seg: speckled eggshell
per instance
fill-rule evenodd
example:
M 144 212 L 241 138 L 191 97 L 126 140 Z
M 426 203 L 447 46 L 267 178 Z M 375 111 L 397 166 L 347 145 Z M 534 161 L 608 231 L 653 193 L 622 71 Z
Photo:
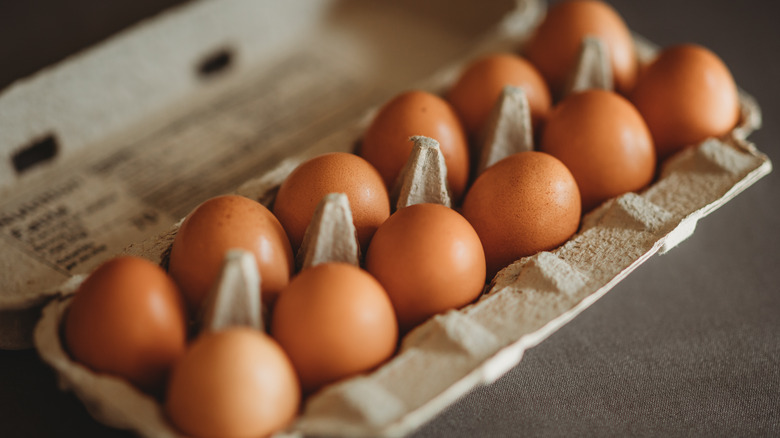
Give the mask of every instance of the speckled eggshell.
M 468 144 L 465 132 L 457 115 L 449 103 L 437 96 L 423 91 L 408 91 L 397 96 L 385 104 L 379 111 L 368 128 L 362 140 L 359 154 L 376 167 L 388 188 L 392 189 L 412 150 L 414 144 L 408 139 L 412 136 L 426 136 L 438 141 L 447 166 L 447 180 L 455 198 L 460 199 L 468 184 L 470 166 Z
M 550 8 L 546 17 L 537 30 L 526 48 L 525 55 L 539 70 L 547 81 L 554 93 L 560 94 L 576 64 L 582 41 L 585 36 L 593 36 L 601 38 L 609 49 L 614 81 L 617 90 L 627 94 L 635 84 L 638 68 L 638 62 L 630 31 L 621 17 L 612 7 L 602 1 L 586 0 L 570 0 L 558 3 Z
M 637 191 L 649 184 L 653 179 L 656 163 L 655 151 L 650 133 L 640 114 L 630 102 L 616 93 L 600 90 L 591 90 L 570 95 L 554 108 L 545 126 L 540 149 L 558 158 L 569 168 L 579 186 L 583 211 L 588 211 L 608 199 L 628 192 Z
M 181 288 L 192 310 L 198 310 L 218 278 L 227 251 L 231 249 L 243 249 L 250 252 L 255 256 L 261 279 L 262 300 L 266 303 L 271 304 L 278 294 L 288 283 L 293 270 L 293 259 L 289 241 L 280 223 L 268 209 L 258 202 L 236 195 L 226 195 L 209 199 L 194 209 L 184 220 L 174 239 L 170 255 L 169 272 Z
M 271 331 L 273 336 L 287 353 L 292 361 L 305 392 L 310 393 L 329 383 L 371 370 L 391 357 L 395 350 L 398 336 L 398 329 L 392 305 L 385 291 L 376 279 L 363 270 L 352 265 L 337 263 L 319 264 L 301 271 L 291 282 L 278 301 L 272 317 Z
M 536 67 L 522 57 L 512 54 L 492 54 L 476 60 L 466 68 L 448 93 L 448 99 L 460 117 L 467 131 L 473 138 L 480 134 L 493 108 L 500 97 L 505 86 L 510 85 L 523 89 L 529 102 L 534 128 L 539 128 L 551 107 L 551 96 L 546 83 Z
M 366 268 L 384 287 L 390 297 L 396 312 L 401 330 L 407 331 L 433 315 L 468 304 L 478 297 L 484 286 L 486 270 L 484 253 L 478 236 L 470 224 L 456 211 L 438 204 L 416 204 L 397 211 L 379 228 L 368 250 L 366 257 Z
M 273 339 L 261 332 L 247 328 L 232 328 L 223 331 L 203 334 L 195 340 L 184 356 L 175 366 L 171 374 L 165 404 L 165 410 L 168 417 L 179 430 L 192 437 L 216 437 L 235 438 L 268 436 L 288 425 L 297 414 L 301 396 L 299 384 L 292 365 L 284 352 Z
M 124 256 L 109 260 L 92 272 L 80 286 L 69 307 L 64 326 L 64 338 L 69 352 L 75 360 L 98 372 L 112 374 L 126 379 L 144 390 L 155 392 L 161 388 L 174 362 L 183 355 L 186 347 L 187 319 L 184 301 L 178 289 L 162 268 L 151 262 L 140 258 Z
M 374 167 L 361 157 L 352 154 L 337 152 L 318 156 L 303 163 L 294 170 L 280 186 L 273 208 L 274 212 L 289 236 L 293 248 L 296 252 L 301 245 L 306 230 L 319 203 L 327 193 L 343 193 L 347 195 L 361 247 L 364 252 L 378 227 L 390 214 L 390 203 L 388 193 L 379 174 Z
M 571 173 L 561 161 L 550 155 L 542 152 L 529 151 L 512 155 L 498 162 L 484 171 L 475 181 L 465 198 L 462 210 L 464 216 L 473 226 L 480 238 L 486 257 L 488 278 L 492 278 L 500 269 L 522 257 L 532 255 L 540 251 L 554 249 L 571 237 L 578 229 L 581 210 L 579 190 Z
M 697 144 L 709 137 L 718 137 L 726 134 L 738 123 L 740 112 L 737 88 L 729 70 L 719 57 L 704 47 L 690 44 L 666 48 L 643 72 L 631 96 L 632 101 L 646 121 L 652 134 L 660 158 L 664 158 L 688 146 Z

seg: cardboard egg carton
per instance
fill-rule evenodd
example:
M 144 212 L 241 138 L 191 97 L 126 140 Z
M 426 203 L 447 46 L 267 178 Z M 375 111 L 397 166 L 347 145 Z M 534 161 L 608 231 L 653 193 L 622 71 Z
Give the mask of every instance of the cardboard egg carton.
M 433 317 L 406 336 L 397 355 L 376 371 L 331 385 L 308 399 L 300 416 L 286 433 L 324 435 L 401 435 L 416 428 L 477 385 L 491 383 L 518 363 L 526 349 L 533 347 L 589 306 L 653 254 L 666 252 L 694 232 L 696 222 L 771 171 L 771 162 L 744 138 L 760 125 L 760 111 L 751 97 L 741 93 L 742 117 L 739 126 L 724 138 L 708 140 L 665 161 L 657 181 L 640 193 L 630 193 L 609 201 L 584 217 L 579 232 L 560 248 L 521 259 L 498 273 L 487 291 L 474 305 Z M 110 426 L 131 429 L 144 436 L 176 436 L 157 403 L 122 380 L 94 373 L 69 359 L 61 343 L 58 330 L 72 295 L 84 277 L 78 274 L 42 293 L 31 285 L 18 295 L 8 294 L 4 284 L 0 333 L 14 342 L 12 324 L 23 337 L 26 318 L 35 321 L 40 304 L 55 297 L 44 311 L 34 337 L 42 358 L 58 371 L 61 386 L 75 391 L 96 419 Z M 476 45 L 450 65 L 425 79 L 421 88 L 443 90 L 475 54 L 516 48 L 522 44 L 541 15 L 542 4 L 532 0 L 521 0 Z M 270 205 L 280 182 L 306 157 L 328 150 L 350 150 L 372 115 L 371 111 L 358 122 L 348 123 L 305 150 L 278 150 L 276 157 L 294 155 L 258 178 L 250 179 L 235 192 Z M 129 41 L 183 25 L 188 20 L 202 20 L 211 14 L 246 15 L 240 7 L 254 8 L 260 6 L 233 6 L 230 13 L 207 1 L 176 10 L 124 36 Z M 129 246 L 127 252 L 163 263 L 178 225 L 168 229 L 161 218 L 146 230 L 154 237 Z M 173 90 L 179 93 L 196 92 L 198 97 L 186 101 L 207 103 L 253 82 L 242 77 L 231 83 L 192 84 L 193 90 Z M 610 78 L 599 77 L 597 65 L 602 59 L 597 41 L 584 48 L 579 69 L 607 86 Z M 133 120 L 120 130 L 137 123 L 148 128 L 166 120 L 145 120 L 143 107 L 135 119 L 126 113 L 113 116 Z M 508 104 L 508 109 L 495 113 L 495 126 L 504 126 L 507 111 L 522 111 L 522 105 Z M 636 37 L 641 59 L 648 60 L 653 46 Z M 6 108 L 9 95 L 26 91 L 23 83 L 0 97 L 0 109 Z M 528 138 L 528 131 L 511 132 L 511 127 L 496 130 L 510 136 Z M 70 62 L 84 69 L 94 52 Z M 118 166 L 111 155 L 92 167 Z M 240 131 L 249 129 L 232 119 L 226 125 Z M 500 145 L 502 136 L 488 136 L 484 142 Z M 112 57 L 117 43 L 97 55 Z M 187 118 L 185 125 L 203 123 L 203 118 Z M 168 224 L 184 215 L 169 214 Z M 499 157 L 484 156 L 484 166 Z M 517 97 L 509 92 L 505 100 L 510 103 Z M 2 260 L 12 261 L 11 255 L 3 254 Z M 116 233 L 128 227 L 116 226 Z M 32 81 L 29 88 L 41 87 Z M 95 140 L 84 139 L 84 146 Z

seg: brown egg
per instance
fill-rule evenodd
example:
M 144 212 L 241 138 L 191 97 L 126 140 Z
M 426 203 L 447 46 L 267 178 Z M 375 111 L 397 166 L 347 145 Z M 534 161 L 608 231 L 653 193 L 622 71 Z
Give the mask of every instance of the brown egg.
M 729 70 L 717 56 L 705 48 L 695 45 L 688 44 L 671 47 L 665 50 L 652 62 L 641 76 L 632 94 L 632 100 L 646 121 L 655 142 L 659 158 L 664 158 L 688 146 L 697 144 L 709 137 L 718 137 L 726 134 L 738 123 L 740 112 L 737 88 Z
M 397 323 L 390 300 L 381 285 L 365 271 L 348 264 L 333 263 L 317 265 L 300 272 L 281 295 L 272 314 L 272 334 L 289 356 L 297 372 L 305 392 L 310 393 L 329 383 L 373 369 L 389 358 L 394 353 L 398 335 Z
M 560 94 L 575 67 L 582 41 L 585 36 L 601 37 L 609 49 L 614 81 L 617 90 L 625 94 L 632 89 L 636 80 L 638 63 L 631 34 L 621 17 L 612 7 L 600 1 L 584 0 L 560 2 L 551 7 L 545 19 L 537 29 L 526 49 L 526 56 L 539 70 L 545 78 L 555 94 Z
M 486 270 L 485 257 L 479 237 L 470 224 L 456 211 L 438 204 L 416 204 L 397 211 L 379 228 L 368 250 L 366 257 L 366 268 L 385 288 L 394 306 L 401 330 L 407 331 L 433 315 L 464 306 L 478 297 L 484 287 Z
M 280 223 L 266 207 L 250 199 L 235 195 L 226 195 L 209 199 L 194 209 L 183 222 L 174 239 L 170 256 L 169 272 L 181 288 L 192 310 L 198 309 L 218 278 L 227 251 L 231 249 L 242 249 L 254 253 L 261 278 L 262 299 L 266 303 L 272 303 L 278 294 L 288 283 L 293 270 L 292 251 L 287 237 Z
M 531 111 L 534 128 L 538 128 L 550 109 L 551 103 L 551 97 L 547 85 L 538 70 L 529 62 L 523 58 L 512 54 L 496 54 L 483 57 L 469 65 L 449 92 L 448 99 L 459 115 L 468 133 L 473 137 L 477 136 L 481 131 L 505 86 L 510 85 L 523 89 L 528 99 Z
M 327 193 L 343 193 L 347 195 L 361 247 L 364 252 L 378 226 L 391 215 L 389 197 L 381 177 L 374 167 L 361 157 L 346 153 L 330 153 L 315 157 L 299 165 L 280 186 L 273 208 L 275 214 L 288 234 L 294 251 L 300 247 L 306 230 L 319 203 Z
M 384 105 L 379 111 L 364 135 L 359 154 L 378 169 L 388 189 L 392 189 L 411 152 L 413 144 L 408 138 L 418 135 L 430 137 L 438 141 L 447 166 L 447 180 L 455 198 L 460 200 L 468 181 L 470 167 L 468 145 L 465 132 L 455 112 L 448 102 L 432 94 L 420 91 L 409 91 L 396 97 Z
M 187 318 L 184 302 L 176 285 L 159 266 L 140 258 L 125 256 L 112 259 L 102 264 L 86 278 L 77 291 L 69 307 L 64 326 L 64 336 L 68 350 L 75 360 L 96 371 L 123 377 L 146 391 L 160 390 L 172 365 L 185 352 Z
M 195 340 L 182 359 L 175 365 L 169 382 L 165 407 L 168 417 L 179 430 L 192 437 L 259 437 L 268 436 L 289 424 L 297 414 L 300 401 L 300 388 L 292 365 L 284 352 L 274 340 L 263 333 L 247 328 L 231 328 L 223 331 L 203 334 Z
M 555 107 L 549 117 L 542 136 L 541 149 L 561 160 L 570 170 L 578 184 L 582 200 L 583 211 L 588 211 L 608 199 L 628 192 L 640 190 L 651 182 L 655 173 L 656 158 L 651 135 L 642 117 L 630 102 L 616 93 L 600 90 L 592 90 L 570 95 Z
M 564 164 L 554 157 L 546 153 L 531 151 L 512 155 L 498 162 L 484 171 L 475 181 L 465 198 L 463 206 L 463 215 L 473 226 L 480 238 L 486 255 L 488 279 L 493 277 L 501 268 L 522 257 L 558 247 L 573 235 L 578 228 L 581 210 L 579 192 L 574 178 Z

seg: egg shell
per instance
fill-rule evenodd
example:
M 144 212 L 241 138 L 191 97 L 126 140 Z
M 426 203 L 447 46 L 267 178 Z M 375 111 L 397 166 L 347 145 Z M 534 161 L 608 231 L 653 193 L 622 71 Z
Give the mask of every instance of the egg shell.
M 364 252 L 377 228 L 390 214 L 390 203 L 388 193 L 380 175 L 372 165 L 359 156 L 341 152 L 335 152 L 321 155 L 308 160 L 298 166 L 284 181 L 279 188 L 273 208 L 274 213 L 286 231 L 295 252 L 299 249 L 305 234 L 320 201 L 330 193 L 343 193 L 347 195 L 359 241 Z
M 178 289 L 162 268 L 146 260 L 136 257 L 124 256 L 109 260 L 92 272 L 80 286 L 71 303 L 64 326 L 64 337 L 69 351 L 75 360 L 96 371 L 123 377 L 146 391 L 155 391 L 162 388 L 171 366 L 185 352 L 187 331 L 187 318 L 184 301 Z
M 366 257 L 366 268 L 385 288 L 395 309 L 401 330 L 407 331 L 433 315 L 464 306 L 478 297 L 484 287 L 486 271 L 484 253 L 478 236 L 470 224 L 459 213 L 442 205 L 425 203 L 412 205 L 398 210 L 379 228 L 368 250 Z
M 569 169 L 577 182 L 581 194 L 583 211 L 588 211 L 610 198 L 629 192 L 637 191 L 649 184 L 653 179 L 656 163 L 655 151 L 650 133 L 640 114 L 628 100 L 613 92 L 601 90 L 590 90 L 570 95 L 556 106 L 549 117 L 542 136 L 541 149 L 561 160 Z
M 530 107 L 534 128 L 538 130 L 551 107 L 551 96 L 544 79 L 536 68 L 524 58 L 513 54 L 500 53 L 482 57 L 471 63 L 464 71 L 448 92 L 448 99 L 460 117 L 468 133 L 474 138 L 480 134 L 493 108 L 500 97 L 505 86 L 510 85 L 524 89 Z
M 739 121 L 740 111 L 738 91 L 731 73 L 719 57 L 704 47 L 691 44 L 685 44 L 667 48 L 644 70 L 631 96 L 632 101 L 645 119 L 654 139 L 659 157 L 664 158 L 688 146 L 697 144 L 709 137 L 720 137 L 732 130 Z
M 329 383 L 373 369 L 392 356 L 395 350 L 398 336 L 396 318 L 389 298 L 379 282 L 366 272 L 354 266 L 340 263 L 326 263 L 303 270 L 293 279 L 278 301 L 272 316 L 271 333 L 290 357 L 305 392 L 310 393 Z
M 501 268 L 522 257 L 558 247 L 576 232 L 579 224 L 581 209 L 579 190 L 572 174 L 561 161 L 543 152 L 529 151 L 512 155 L 487 168 L 475 181 L 465 198 L 462 209 L 463 215 L 473 226 L 480 238 L 486 257 L 488 278 L 492 278 Z
M 409 139 L 413 136 L 426 136 L 438 141 L 448 169 L 447 179 L 455 199 L 460 199 L 465 190 L 469 178 L 470 164 L 468 142 L 464 129 L 455 111 L 448 102 L 437 96 L 423 91 L 408 91 L 397 96 L 385 104 L 376 115 L 364 135 L 360 148 L 360 155 L 376 167 L 388 188 L 392 189 L 411 152 L 413 145 Z
M 584 37 L 589 36 L 597 37 L 603 40 L 609 49 L 614 81 L 617 90 L 627 94 L 635 85 L 638 68 L 638 63 L 633 41 L 629 30 L 622 18 L 613 8 L 604 2 L 591 0 L 570 0 L 555 4 L 549 10 L 544 20 L 536 30 L 525 50 L 525 55 L 540 71 L 555 94 L 560 95 L 576 64 L 579 51 Z
M 293 268 L 292 250 L 288 239 L 280 223 L 266 207 L 250 199 L 235 195 L 226 195 L 209 199 L 198 206 L 186 217 L 175 236 L 170 255 L 169 272 L 184 294 L 191 309 L 198 310 L 218 278 L 226 252 L 231 249 L 243 249 L 250 252 L 255 256 L 260 274 L 263 303 L 271 304 L 280 291 L 288 284 Z
M 261 332 L 244 327 L 238 327 L 222 331 L 203 334 L 196 339 L 172 371 L 165 403 L 165 411 L 174 425 L 190 437 L 220 437 L 231 438 L 267 436 L 283 428 L 291 422 L 297 414 L 301 396 L 299 384 L 291 363 L 284 352 L 273 339 Z

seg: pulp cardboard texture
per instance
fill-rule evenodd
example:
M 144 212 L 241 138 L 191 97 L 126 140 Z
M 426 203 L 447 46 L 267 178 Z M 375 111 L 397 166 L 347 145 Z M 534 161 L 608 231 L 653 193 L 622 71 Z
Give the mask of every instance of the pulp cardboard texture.
M 739 126 L 724 138 L 708 140 L 665 161 L 656 182 L 640 193 L 629 193 L 612 200 L 585 216 L 579 232 L 560 248 L 521 259 L 498 273 L 487 291 L 475 304 L 431 318 L 404 337 L 398 354 L 376 371 L 328 386 L 307 400 L 301 415 L 285 433 L 325 435 L 399 435 L 413 430 L 477 385 L 493 382 L 521 360 L 523 353 L 579 314 L 654 253 L 668 251 L 692 232 L 697 221 L 771 171 L 771 162 L 744 138 L 760 124 L 760 112 L 750 96 L 741 95 L 743 116 Z M 96 419 L 112 426 L 132 429 L 144 436 L 176 436 L 156 401 L 117 378 L 97 374 L 70 360 L 60 342 L 59 327 L 73 293 L 84 277 L 76 274 L 49 294 L 60 296 L 47 306 L 34 335 L 41 357 L 57 370 L 62 387 L 74 390 Z M 323 135 L 328 138 L 258 179 L 251 180 L 239 188 L 237 192 L 270 204 L 276 187 L 304 156 L 328 149 L 350 149 L 366 121 Z M 539 4 L 533 1 L 519 1 L 515 9 L 460 61 L 467 61 L 474 53 L 520 46 L 538 16 Z M 156 237 L 130 247 L 128 251 L 163 263 L 177 225 Z M 460 62 L 430 78 L 429 89 L 441 90 L 457 73 Z M 213 4 L 196 3 L 172 16 L 195 14 L 201 8 L 213 8 Z M 653 48 L 638 38 L 637 43 L 645 60 Z M 147 26 L 160 25 L 168 16 Z
M 391 197 L 391 203 L 395 202 L 395 210 L 421 203 L 434 203 L 452 207 L 452 200 L 447 181 L 447 170 L 445 160 L 437 140 L 422 136 L 414 136 L 409 139 L 414 144 L 407 162 L 401 171 Z
M 201 331 L 217 331 L 234 326 L 250 327 L 256 330 L 264 330 L 264 326 L 261 308 L 261 286 L 262 282 L 254 254 L 244 250 L 233 249 L 228 251 L 225 256 L 223 265 L 218 279 L 207 297 L 203 307 L 203 312 L 199 319 L 201 326 Z
M 300 248 L 296 256 L 296 264 L 299 270 L 325 263 L 337 262 L 351 264 L 355 266 L 360 266 L 360 248 L 357 233 L 347 195 L 343 193 L 329 193 L 323 197 L 315 209 L 310 224 L 307 228 Z
M 525 93 L 521 88 L 510 86 L 505 86 L 486 123 L 487 126 L 480 142 L 480 156 L 476 173 L 480 174 L 486 169 L 502 159 L 516 153 L 533 150 L 533 137 L 530 106 Z

